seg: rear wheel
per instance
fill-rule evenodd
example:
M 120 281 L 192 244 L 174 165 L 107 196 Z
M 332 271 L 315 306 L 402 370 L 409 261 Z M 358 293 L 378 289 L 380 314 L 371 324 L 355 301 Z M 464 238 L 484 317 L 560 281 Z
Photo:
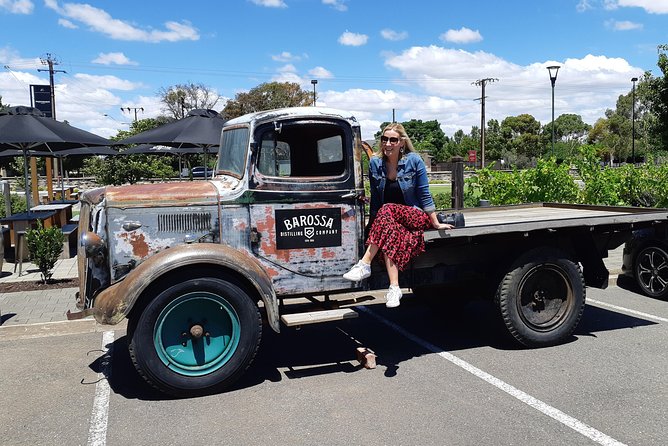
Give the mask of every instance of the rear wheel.
M 261 338 L 261 318 L 258 308 L 242 287 L 231 281 L 209 277 L 186 280 L 168 287 L 147 304 L 131 329 L 129 349 L 131 357 L 139 373 L 150 383 L 162 391 L 178 396 L 190 395 L 220 390 L 232 383 L 243 373 L 253 360 Z
M 634 262 L 634 274 L 637 283 L 644 293 L 651 297 L 660 298 L 664 298 L 668 297 L 668 253 L 664 247 L 660 245 L 649 245 L 641 249 L 636 256 Z
M 532 251 L 515 263 L 513 269 L 505 275 L 498 289 L 496 298 L 505 324 L 512 336 L 525 346 L 536 347 L 552 345 L 562 342 L 572 334 L 580 320 L 585 304 L 585 286 L 581 270 L 577 264 L 566 258 L 564 254 L 552 249 Z

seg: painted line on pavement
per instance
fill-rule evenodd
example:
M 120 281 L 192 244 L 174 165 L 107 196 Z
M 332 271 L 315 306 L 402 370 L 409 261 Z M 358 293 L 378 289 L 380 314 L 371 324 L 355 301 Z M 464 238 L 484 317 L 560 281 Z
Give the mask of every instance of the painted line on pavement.
M 645 318 L 661 322 L 668 322 L 668 318 L 665 318 L 658 316 L 619 306 L 596 300 L 588 298 L 586 301 L 588 303 L 592 303 L 601 306 L 617 310 L 622 312 L 631 314 Z
M 95 394 L 91 416 L 88 436 L 87 445 L 92 446 L 102 446 L 106 445 L 110 388 L 108 381 L 112 371 L 112 359 L 114 336 L 114 331 L 104 331 L 102 338 L 102 348 L 103 354 L 101 362 L 101 370 L 98 374 L 98 380 L 96 384 Z
M 474 375 L 528 405 L 603 446 L 625 446 L 625 444 L 605 434 L 567 414 L 495 377 L 452 354 L 444 351 L 439 347 L 409 332 L 400 326 L 376 313 L 365 306 L 360 306 L 355 308 L 369 315 L 420 346 L 437 354 L 444 359 Z

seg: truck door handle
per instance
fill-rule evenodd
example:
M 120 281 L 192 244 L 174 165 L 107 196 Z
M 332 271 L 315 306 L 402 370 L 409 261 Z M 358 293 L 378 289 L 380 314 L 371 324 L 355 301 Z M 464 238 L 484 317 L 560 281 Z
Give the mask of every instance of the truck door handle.
M 342 195 L 341 198 L 352 198 L 356 196 L 357 195 L 356 192 L 353 191 Z

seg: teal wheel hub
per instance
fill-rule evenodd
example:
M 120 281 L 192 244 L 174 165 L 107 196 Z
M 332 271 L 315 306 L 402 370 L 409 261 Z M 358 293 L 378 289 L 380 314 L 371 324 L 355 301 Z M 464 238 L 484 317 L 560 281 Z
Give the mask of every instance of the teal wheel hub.
M 207 292 L 194 292 L 182 296 L 169 303 L 160 313 L 157 319 L 153 336 L 154 346 L 158 356 L 163 363 L 174 372 L 187 376 L 202 376 L 213 372 L 224 366 L 234 354 L 238 346 L 241 332 L 239 316 L 230 303 L 222 296 Z

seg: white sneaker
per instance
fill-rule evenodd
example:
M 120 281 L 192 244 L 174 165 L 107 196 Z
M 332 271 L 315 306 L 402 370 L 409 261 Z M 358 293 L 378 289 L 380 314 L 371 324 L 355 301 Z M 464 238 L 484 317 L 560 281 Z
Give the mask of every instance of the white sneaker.
M 367 278 L 371 275 L 371 265 L 364 262 L 361 259 L 357 264 L 352 267 L 351 270 L 344 274 L 342 278 L 355 282 L 360 281 Z
M 394 308 L 400 306 L 400 300 L 402 297 L 402 292 L 399 286 L 394 285 L 390 285 L 389 289 L 386 295 L 386 307 L 390 308 Z

